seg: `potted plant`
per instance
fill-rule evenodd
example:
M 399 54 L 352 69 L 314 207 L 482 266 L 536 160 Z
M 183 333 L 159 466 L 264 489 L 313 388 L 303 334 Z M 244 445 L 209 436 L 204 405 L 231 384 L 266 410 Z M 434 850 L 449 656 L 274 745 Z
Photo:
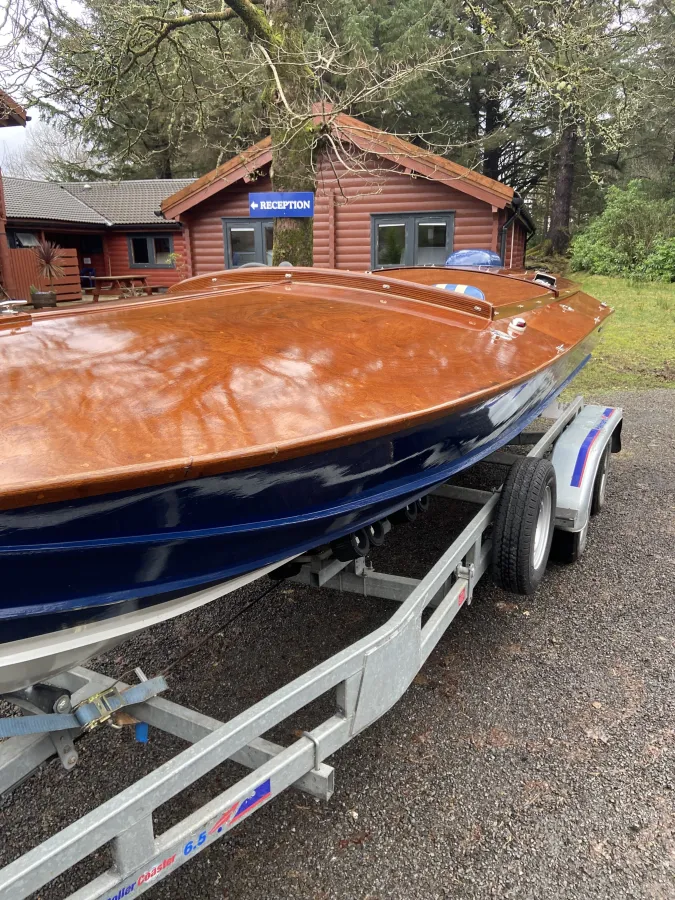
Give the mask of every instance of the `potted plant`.
M 57 296 L 54 290 L 54 280 L 63 276 L 64 272 L 61 265 L 63 258 L 59 246 L 47 240 L 40 240 L 37 246 L 33 248 L 38 264 L 38 269 L 40 276 L 49 282 L 50 291 L 40 291 L 32 285 L 30 289 L 32 305 L 36 309 L 57 307 Z

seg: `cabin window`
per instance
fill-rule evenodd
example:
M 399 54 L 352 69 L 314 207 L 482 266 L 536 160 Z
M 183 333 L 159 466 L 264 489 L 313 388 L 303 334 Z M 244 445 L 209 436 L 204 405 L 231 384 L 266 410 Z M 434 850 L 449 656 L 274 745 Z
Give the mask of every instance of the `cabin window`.
M 146 267 L 175 267 L 173 256 L 173 235 L 128 235 L 129 263 L 131 268 Z
M 273 241 L 273 219 L 223 218 L 225 253 L 225 264 L 227 268 L 236 268 L 246 264 L 255 263 L 272 265 Z
M 450 212 L 439 213 L 388 215 L 372 215 L 371 250 L 371 267 L 375 269 L 393 266 L 432 265 L 443 265 L 448 255 L 452 252 L 454 225 L 454 214 Z
M 8 231 L 9 244 L 15 249 L 37 247 L 39 244 L 38 236 L 34 233 L 30 232 Z

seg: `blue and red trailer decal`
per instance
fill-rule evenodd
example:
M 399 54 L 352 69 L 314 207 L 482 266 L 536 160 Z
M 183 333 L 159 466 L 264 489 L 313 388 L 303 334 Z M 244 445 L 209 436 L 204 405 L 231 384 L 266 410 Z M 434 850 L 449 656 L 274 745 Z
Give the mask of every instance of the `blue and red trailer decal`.
M 267 779 L 258 786 L 249 797 L 235 804 L 223 813 L 209 831 L 209 835 L 222 832 L 224 828 L 232 825 L 242 817 L 261 804 L 271 796 L 271 780 Z
M 580 487 L 583 480 L 588 459 L 592 448 L 604 427 L 616 411 L 614 408 L 606 408 L 603 412 L 600 422 L 594 428 L 590 430 L 583 442 L 578 454 L 570 483 L 572 487 Z

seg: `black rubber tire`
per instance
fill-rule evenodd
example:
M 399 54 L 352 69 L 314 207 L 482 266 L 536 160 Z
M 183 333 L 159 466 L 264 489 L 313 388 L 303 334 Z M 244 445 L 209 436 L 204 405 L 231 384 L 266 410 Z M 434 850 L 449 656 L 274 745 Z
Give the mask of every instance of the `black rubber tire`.
M 566 564 L 576 563 L 582 556 L 586 546 L 586 541 L 588 525 L 585 530 L 581 532 L 569 532 L 556 529 L 554 532 L 550 553 L 550 558 L 556 562 Z
M 340 561 L 347 562 L 358 558 L 367 556 L 370 550 L 370 538 L 367 529 L 364 528 L 331 543 L 331 548 L 334 556 Z
M 611 442 L 609 442 L 601 458 L 595 477 L 592 494 L 590 512 L 591 516 L 595 516 L 600 513 L 605 504 L 605 496 L 606 484 L 609 472 L 609 466 L 611 454 Z M 603 477 L 605 482 L 605 486 L 603 489 Z
M 416 502 L 412 502 L 412 503 L 393 513 L 390 517 L 391 521 L 398 524 L 414 522 L 417 518 L 418 514 L 418 507 Z
M 375 547 L 383 546 L 385 539 L 385 532 L 384 521 L 381 520 L 370 525 L 365 529 L 368 533 L 371 545 Z
M 512 466 L 502 489 L 493 530 L 492 575 L 496 584 L 505 590 L 524 595 L 532 594 L 539 586 L 545 571 L 553 536 L 556 505 L 556 490 L 555 471 L 550 461 L 527 457 Z M 551 509 L 548 533 L 542 559 L 536 568 L 533 561 L 536 529 L 541 502 L 548 487 L 551 492 Z
M 416 501 L 418 510 L 421 513 L 427 513 L 430 507 L 430 497 L 428 494 L 421 498 Z

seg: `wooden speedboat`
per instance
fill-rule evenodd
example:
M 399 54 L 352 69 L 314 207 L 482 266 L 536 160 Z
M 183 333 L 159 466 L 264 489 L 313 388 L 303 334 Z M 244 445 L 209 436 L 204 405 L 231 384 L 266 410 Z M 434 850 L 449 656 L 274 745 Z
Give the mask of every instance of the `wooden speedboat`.
M 27 685 L 79 662 L 150 625 L 218 597 L 303 552 L 346 536 L 401 509 L 459 470 L 489 454 L 524 428 L 584 365 L 610 310 L 569 283 L 541 276 L 447 269 L 402 269 L 375 275 L 299 268 L 238 269 L 190 279 L 160 298 L 0 317 L 0 390 L 3 426 L 0 438 L 0 543 L 1 595 L 0 694 Z

